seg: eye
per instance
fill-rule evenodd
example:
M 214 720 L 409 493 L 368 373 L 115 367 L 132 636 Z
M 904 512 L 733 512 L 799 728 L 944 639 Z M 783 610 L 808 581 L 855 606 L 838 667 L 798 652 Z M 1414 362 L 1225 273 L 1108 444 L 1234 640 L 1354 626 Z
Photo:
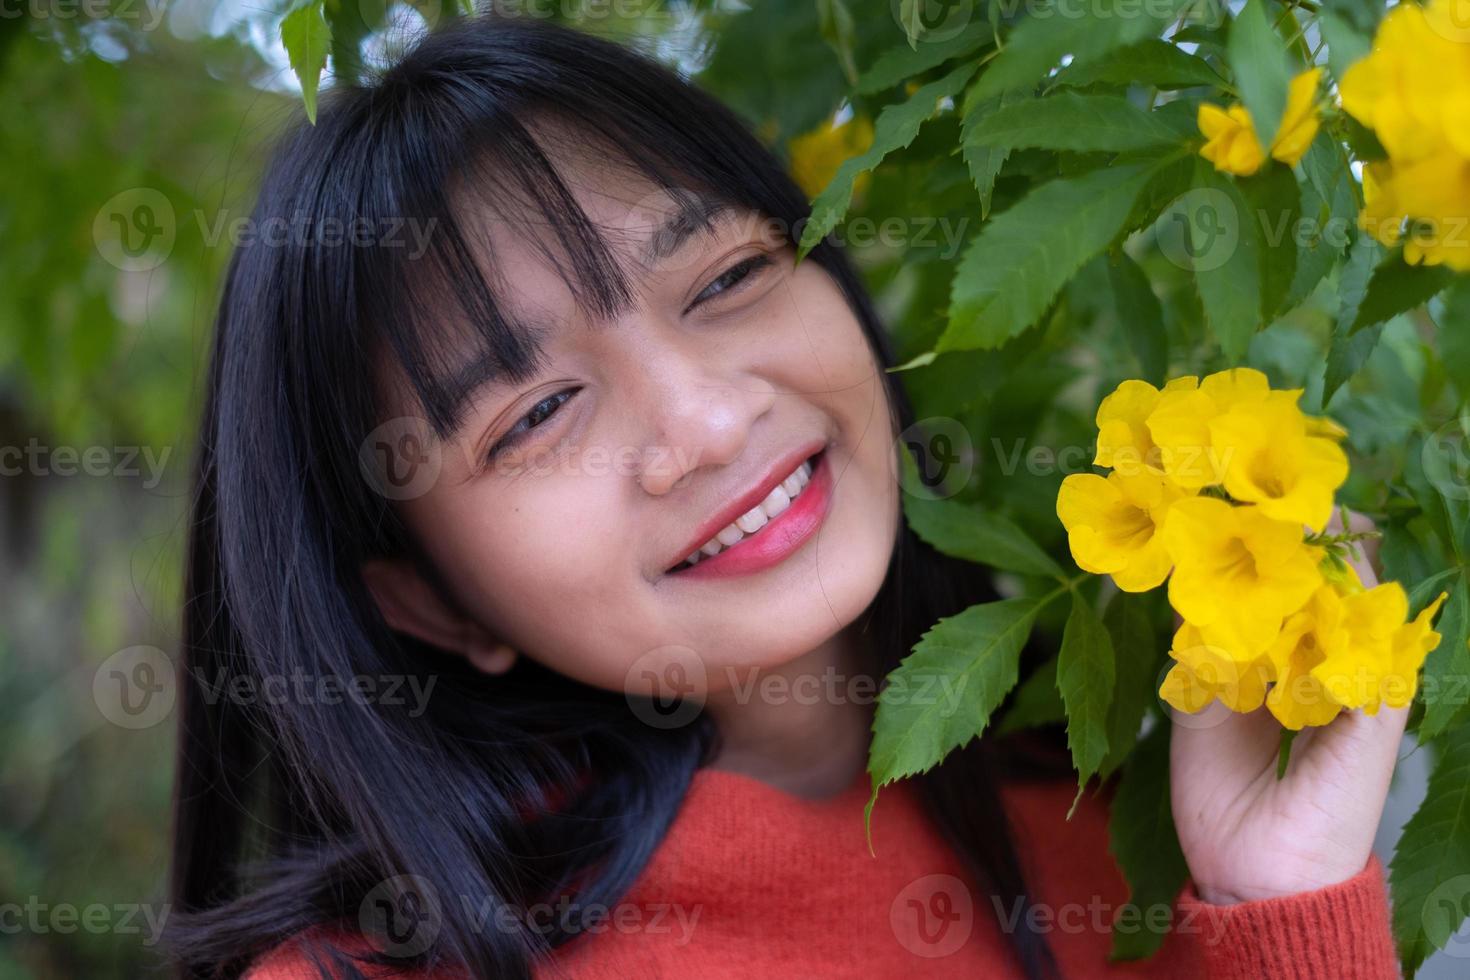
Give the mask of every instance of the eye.
M 530 431 L 546 422 L 572 397 L 578 392 L 581 388 L 568 388 L 557 392 L 538 401 L 522 416 L 510 428 L 489 450 L 488 455 L 493 458 L 518 444 Z
M 772 265 L 771 259 L 762 253 L 744 259 L 732 266 L 713 280 L 695 297 L 685 312 L 723 293 L 736 288 L 753 274 Z

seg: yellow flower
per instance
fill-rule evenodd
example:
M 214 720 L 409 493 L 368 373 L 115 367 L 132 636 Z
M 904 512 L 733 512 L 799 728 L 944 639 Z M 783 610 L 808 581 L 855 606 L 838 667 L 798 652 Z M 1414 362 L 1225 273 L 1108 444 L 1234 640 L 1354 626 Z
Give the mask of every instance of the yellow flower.
M 1099 432 L 1094 463 L 1128 474 L 1144 471 L 1162 474 L 1158 451 L 1148 430 L 1147 420 L 1160 402 L 1161 392 L 1150 383 L 1139 380 L 1125 380 L 1099 404 L 1095 419 Z M 1196 377 L 1188 376 L 1169 381 L 1164 388 L 1166 392 L 1194 389 L 1198 383 Z
M 1185 494 L 1158 474 L 1146 473 L 1127 474 L 1115 470 L 1105 478 L 1091 474 L 1071 474 L 1063 481 L 1056 503 L 1057 515 L 1068 531 L 1070 550 L 1079 568 L 1095 574 L 1110 574 L 1120 589 L 1131 592 L 1147 591 L 1163 583 L 1172 565 L 1157 532 L 1171 505 Z
M 1267 655 L 1272 664 L 1276 682 L 1266 699 L 1267 707 L 1283 726 L 1293 730 L 1330 723 L 1343 707 L 1330 697 L 1315 669 L 1326 659 L 1327 651 L 1342 647 L 1347 641 L 1340 595 L 1331 585 L 1323 585 L 1317 589 L 1304 607 L 1287 618 L 1280 633 L 1269 649 Z
M 1323 580 L 1318 568 L 1322 550 L 1304 543 L 1301 525 L 1271 519 L 1254 506 L 1235 506 L 1213 497 L 1188 497 L 1171 505 L 1161 532 L 1166 549 L 1175 566 L 1167 591 L 1172 605 L 1185 621 L 1198 627 L 1207 643 L 1227 648 L 1238 661 L 1264 652 L 1279 633 L 1283 619 L 1302 605 Z
M 1183 487 L 1198 488 L 1220 484 L 1224 478 L 1225 462 L 1213 451 L 1210 424 L 1213 419 L 1239 405 L 1265 398 L 1269 391 L 1269 381 L 1262 372 L 1247 368 L 1238 368 L 1209 375 L 1196 386 L 1192 384 L 1166 388 L 1146 422 L 1150 437 L 1157 448 L 1161 466 L 1170 478 Z
M 806 133 L 793 138 L 787 143 L 792 176 L 808 197 L 815 198 L 830 182 L 845 161 L 866 151 L 871 145 L 874 133 L 872 122 L 865 116 L 856 115 L 840 125 L 835 126 L 825 123 Z M 867 185 L 870 175 L 865 173 L 858 176 L 854 184 L 854 194 L 861 194 Z
M 1176 660 L 1161 686 L 1160 695 L 1176 709 L 1190 713 L 1198 712 L 1212 700 L 1218 700 L 1232 711 L 1247 712 L 1257 710 L 1267 698 L 1267 686 L 1274 677 L 1270 660 L 1260 655 L 1238 660 L 1234 651 L 1208 643 L 1199 629 L 1185 622 L 1176 632 L 1169 655 Z
M 1369 55 L 1354 63 L 1344 74 L 1339 87 L 1344 109 L 1374 132 L 1389 158 L 1368 164 L 1364 174 L 1365 207 L 1359 224 L 1382 244 L 1397 245 L 1404 236 L 1404 257 L 1409 263 L 1442 264 L 1460 271 L 1470 270 L 1470 42 L 1470 35 L 1456 6 L 1464 0 L 1432 0 L 1427 5 L 1397 4 L 1382 20 Z
M 1419 672 L 1428 654 L 1438 648 L 1442 635 L 1432 629 L 1431 623 L 1449 595 L 1443 592 L 1423 609 L 1415 619 L 1401 626 L 1394 632 L 1391 643 L 1391 659 L 1388 676 L 1383 686 L 1383 702 L 1394 708 L 1402 708 L 1410 704 L 1416 692 Z
M 1226 109 L 1202 102 L 1197 113 L 1197 124 L 1206 141 L 1199 154 L 1221 171 L 1244 176 L 1255 174 L 1264 163 L 1267 155 L 1260 142 L 1249 111 L 1237 103 Z M 1290 81 L 1282 121 L 1270 145 L 1270 157 L 1292 166 L 1302 159 L 1319 129 L 1319 114 L 1314 100 L 1322 72 L 1322 68 L 1312 68 L 1297 75 Z
M 1275 520 L 1298 522 L 1320 531 L 1331 517 L 1334 493 L 1348 475 L 1348 459 L 1334 439 L 1309 435 L 1306 417 L 1298 407 L 1301 390 L 1271 391 L 1263 400 L 1243 402 L 1209 422 L 1212 454 L 1224 463 L 1224 488 L 1235 500 L 1257 504 L 1264 515 Z

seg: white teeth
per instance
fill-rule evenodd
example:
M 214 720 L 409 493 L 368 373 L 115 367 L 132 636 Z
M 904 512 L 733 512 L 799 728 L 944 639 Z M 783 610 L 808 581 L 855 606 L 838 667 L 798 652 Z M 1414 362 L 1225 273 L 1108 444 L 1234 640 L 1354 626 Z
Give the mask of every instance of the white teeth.
M 740 530 L 746 533 L 753 533 L 757 531 L 767 523 L 769 518 L 758 504 L 735 521 Z
M 810 481 L 812 469 L 811 464 L 804 462 L 778 485 L 772 489 L 760 503 L 741 516 L 733 523 L 720 531 L 685 560 L 684 564 L 694 565 L 703 557 L 711 557 L 761 529 L 769 521 L 784 512 Z

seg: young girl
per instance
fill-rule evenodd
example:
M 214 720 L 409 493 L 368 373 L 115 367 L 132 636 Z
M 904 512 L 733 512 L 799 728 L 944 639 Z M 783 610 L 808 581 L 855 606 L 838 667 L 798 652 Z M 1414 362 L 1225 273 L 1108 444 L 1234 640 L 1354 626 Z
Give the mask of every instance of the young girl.
M 476 20 L 427 39 L 371 88 L 337 90 L 281 143 L 262 185 L 253 236 L 234 253 L 218 316 L 198 458 L 190 550 L 175 838 L 173 946 L 183 976 L 763 977 L 768 976 L 1396 976 L 1381 867 L 1369 852 L 1404 722 L 1403 711 L 1347 716 L 1297 742 L 1290 778 L 1275 780 L 1276 728 L 1264 711 L 1206 726 L 1175 721 L 1172 807 L 1193 881 L 1174 908 L 1141 909 L 1132 926 L 1171 930 L 1161 952 L 1140 964 L 1109 964 L 1110 930 L 1128 895 L 1108 852 L 1105 803 L 1090 795 L 1067 821 L 1075 785 L 1041 753 L 988 737 L 880 797 L 865 839 L 865 761 L 875 686 L 937 618 L 994 596 L 981 568 L 940 558 L 902 524 L 895 435 L 913 423 L 872 305 L 844 255 L 830 242 L 793 261 L 808 203 L 774 159 L 721 104 L 632 51 L 548 24 Z

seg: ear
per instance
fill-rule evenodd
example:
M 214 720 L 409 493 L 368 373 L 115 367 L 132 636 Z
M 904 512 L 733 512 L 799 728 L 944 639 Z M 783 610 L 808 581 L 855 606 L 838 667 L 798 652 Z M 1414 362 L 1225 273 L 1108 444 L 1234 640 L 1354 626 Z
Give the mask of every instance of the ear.
M 373 559 L 363 564 L 360 571 L 364 582 L 384 619 L 391 628 L 468 659 L 476 668 L 487 674 L 503 674 L 515 663 L 516 651 L 496 639 L 480 624 L 444 600 L 409 561 L 398 559 Z

